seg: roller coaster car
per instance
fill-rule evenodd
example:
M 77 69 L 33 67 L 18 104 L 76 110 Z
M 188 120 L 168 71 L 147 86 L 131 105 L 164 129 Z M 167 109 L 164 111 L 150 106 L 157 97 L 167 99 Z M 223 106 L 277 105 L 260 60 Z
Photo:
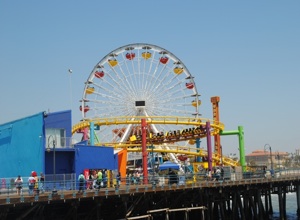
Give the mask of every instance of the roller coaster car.
M 206 129 L 202 126 L 198 126 L 197 128 L 196 126 L 194 133 L 198 135 L 201 135 L 206 133 Z
M 159 137 L 161 141 L 165 140 L 165 137 L 164 132 L 160 132 L 160 137 Z
M 187 129 L 183 129 L 180 134 L 182 135 L 180 136 L 185 136 L 187 131 Z
M 173 132 L 171 131 L 167 132 L 166 135 L 167 139 L 174 137 L 173 136 Z
M 183 130 L 182 135 L 182 136 L 187 137 L 193 137 L 193 132 L 191 128 Z
M 171 132 L 173 131 L 171 131 L 167 133 L 166 139 L 169 140 L 174 140 L 174 141 L 180 138 L 179 137 L 178 135 L 177 137 L 177 132 L 175 131 Z
M 194 133 L 196 134 L 200 134 L 202 132 L 202 128 L 201 130 L 200 126 L 199 126 L 195 128 Z
M 150 139 L 153 140 L 155 140 L 157 137 L 156 133 L 151 133 L 150 135 Z

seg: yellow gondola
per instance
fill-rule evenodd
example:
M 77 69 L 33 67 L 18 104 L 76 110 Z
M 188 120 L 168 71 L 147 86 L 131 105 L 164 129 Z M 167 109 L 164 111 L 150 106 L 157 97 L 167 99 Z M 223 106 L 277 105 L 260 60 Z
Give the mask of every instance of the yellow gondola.
M 95 88 L 93 87 L 88 87 L 86 90 L 87 95 L 88 94 L 90 94 L 94 93 Z
M 194 101 L 192 101 L 192 106 L 197 107 L 197 103 L 194 99 Z M 198 106 L 201 105 L 201 100 L 198 100 Z
M 112 67 L 116 66 L 118 63 L 118 61 L 114 59 L 112 60 L 108 60 L 108 62 L 110 65 Z
M 174 71 L 174 73 L 179 75 L 179 74 L 183 73 L 183 68 L 181 67 L 175 67 L 173 71 Z
M 147 59 L 151 58 L 152 54 L 149 52 L 143 52 L 142 55 L 143 58 L 147 60 Z

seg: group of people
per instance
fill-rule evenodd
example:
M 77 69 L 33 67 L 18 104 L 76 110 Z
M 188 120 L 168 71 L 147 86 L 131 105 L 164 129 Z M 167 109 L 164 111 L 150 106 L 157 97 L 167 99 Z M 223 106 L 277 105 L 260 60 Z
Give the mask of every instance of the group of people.
M 223 167 L 214 167 L 213 172 L 213 174 L 210 169 L 208 170 L 206 174 L 207 180 L 212 180 L 216 181 L 223 180 L 224 178 L 224 171 Z
M 142 177 L 143 179 L 141 172 L 139 171 L 135 171 L 137 172 L 129 173 L 126 175 L 126 184 L 128 185 L 133 184 L 133 185 L 137 184 L 137 185 L 141 183 Z
M 107 187 L 108 179 L 108 175 L 107 173 L 108 171 L 104 169 L 99 169 L 101 170 L 90 170 L 88 176 L 85 177 L 83 173 L 81 173 L 78 177 L 79 189 L 79 193 L 84 191 L 86 189 L 91 189 L 89 190 L 96 189 L 105 188 Z M 121 176 L 119 172 L 116 177 L 117 181 L 117 184 L 120 184 Z
M 44 185 L 45 177 L 43 173 L 40 174 L 40 179 L 38 176 L 36 172 L 32 170 L 31 174 L 28 179 L 28 191 L 29 195 L 38 195 L 41 189 L 41 192 L 44 192 Z M 19 194 L 20 196 L 23 192 L 23 180 L 21 176 L 19 174 L 15 181 L 14 181 L 18 196 Z M 40 187 L 39 185 L 40 182 Z

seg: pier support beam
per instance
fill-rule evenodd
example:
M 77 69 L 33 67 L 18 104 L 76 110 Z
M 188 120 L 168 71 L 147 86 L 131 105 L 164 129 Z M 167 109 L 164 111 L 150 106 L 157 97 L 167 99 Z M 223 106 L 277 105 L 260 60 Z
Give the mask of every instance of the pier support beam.
M 265 219 L 266 214 L 264 213 L 266 213 L 263 205 L 262 200 L 261 190 L 259 189 L 258 189 L 256 194 L 257 198 L 257 202 L 259 213 L 259 218 L 261 219 Z
M 297 185 L 296 188 L 296 193 L 297 207 L 297 215 L 300 216 L 300 185 Z
M 284 186 L 279 186 L 278 189 L 278 198 L 279 208 L 280 216 L 280 220 L 285 220 L 286 218 L 286 192 L 284 188 L 286 187 Z
M 243 197 L 243 202 L 245 215 L 250 219 L 251 219 L 252 213 L 251 209 L 249 205 L 249 194 L 248 192 L 244 192 Z

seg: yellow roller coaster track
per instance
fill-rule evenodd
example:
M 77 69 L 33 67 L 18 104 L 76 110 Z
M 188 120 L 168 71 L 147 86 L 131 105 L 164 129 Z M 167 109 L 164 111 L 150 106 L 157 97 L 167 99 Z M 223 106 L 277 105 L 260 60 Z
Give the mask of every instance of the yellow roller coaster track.
M 186 155 L 203 157 L 207 157 L 207 151 L 201 148 L 200 150 L 196 148 L 192 147 L 182 146 L 173 145 L 175 146 L 170 146 L 170 149 L 165 149 L 160 147 L 160 145 L 154 145 L 154 148 L 148 148 L 147 151 L 149 152 L 168 153 L 172 153 L 180 155 Z M 124 148 L 126 148 L 128 152 L 140 152 L 142 151 L 141 146 L 141 144 L 112 144 L 112 143 L 105 146 L 113 147 L 117 149 Z M 228 157 L 224 156 L 222 156 L 222 162 L 224 165 L 231 166 L 239 166 L 239 162 Z M 213 153 L 212 156 L 213 161 L 219 163 L 221 160 L 221 155 L 216 154 L 218 153 Z
M 142 116 L 125 116 L 121 117 L 101 118 L 88 119 L 84 120 L 73 126 L 72 130 L 72 134 L 82 129 L 86 128 L 90 126 L 90 122 L 94 122 L 94 125 L 103 126 L 118 125 L 125 124 L 129 125 L 130 124 L 141 124 L 141 119 L 146 119 L 148 125 L 149 124 L 163 124 L 176 125 L 180 125 L 201 126 L 199 125 L 205 126 L 207 121 L 209 121 L 212 129 L 211 131 L 212 135 L 214 135 L 218 133 L 222 130 L 224 130 L 224 124 L 220 122 L 211 120 L 204 118 L 196 118 L 185 117 L 163 116 L 148 116 L 150 117 Z
M 208 121 L 210 122 L 211 130 L 211 135 L 213 136 L 219 133 L 224 129 L 224 124 L 218 121 L 215 121 L 204 118 L 196 118 L 167 116 L 152 116 L 148 117 L 142 116 L 124 116 L 122 117 L 101 118 L 87 119 L 73 126 L 72 130 L 72 134 L 73 134 L 85 128 L 89 128 L 91 122 L 98 126 L 108 126 L 125 124 L 141 124 L 141 119 L 145 118 L 148 124 L 158 124 L 179 125 L 183 125 L 196 127 L 201 126 L 205 126 Z M 183 154 L 187 155 L 204 157 L 207 156 L 207 152 L 201 148 L 200 152 L 199 149 L 188 147 L 182 147 L 175 145 L 169 149 L 160 148 L 159 145 L 152 152 L 168 153 Z M 111 143 L 99 143 L 96 145 L 103 146 L 108 146 L 116 148 L 126 148 L 130 152 L 141 152 L 141 146 L 140 142 L 136 143 L 127 142 L 117 143 Z M 168 140 L 161 140 L 161 144 L 170 143 L 187 140 L 198 138 L 202 138 L 206 136 L 206 135 L 202 133 L 198 135 L 186 135 L 180 138 Z M 222 157 L 222 161 L 224 165 L 237 166 L 239 162 L 226 157 Z M 220 155 L 213 153 L 212 157 L 213 161 L 218 162 L 221 160 Z M 147 138 L 147 145 L 149 145 L 152 141 Z M 152 149 L 148 149 L 148 151 L 152 151 Z

